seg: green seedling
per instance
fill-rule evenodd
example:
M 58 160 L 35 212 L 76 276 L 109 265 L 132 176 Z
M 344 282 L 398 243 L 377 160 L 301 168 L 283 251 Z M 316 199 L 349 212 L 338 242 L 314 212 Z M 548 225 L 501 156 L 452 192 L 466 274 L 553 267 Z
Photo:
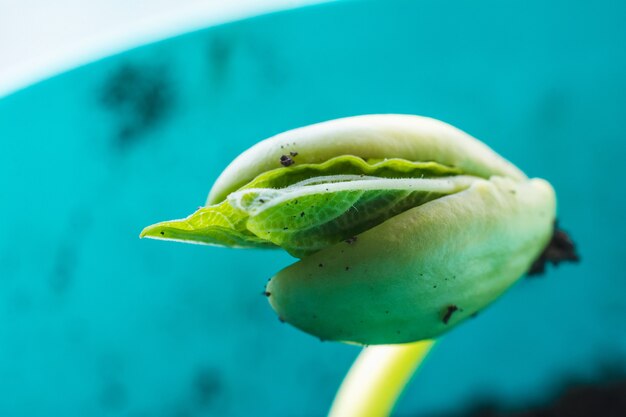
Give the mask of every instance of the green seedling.
M 372 115 L 340 119 L 289 131 L 260 142 L 236 158 L 219 177 L 210 192 L 207 205 L 184 219 L 164 222 L 147 227 L 141 237 L 245 248 L 282 248 L 300 260 L 276 274 L 265 288 L 271 305 L 281 319 L 321 339 L 369 345 L 406 344 L 434 339 L 489 305 L 534 266 L 553 237 L 556 212 L 555 193 L 547 181 L 527 178 L 520 170 L 478 140 L 443 122 L 423 117 L 403 115 Z M 351 389 L 344 386 L 333 408 L 333 415 L 375 416 L 387 414 L 418 360 L 427 353 L 430 341 L 393 348 L 387 370 L 393 369 L 397 387 L 369 400 L 369 405 L 359 412 L 349 401 Z M 387 386 L 394 386 L 393 378 L 387 374 Z

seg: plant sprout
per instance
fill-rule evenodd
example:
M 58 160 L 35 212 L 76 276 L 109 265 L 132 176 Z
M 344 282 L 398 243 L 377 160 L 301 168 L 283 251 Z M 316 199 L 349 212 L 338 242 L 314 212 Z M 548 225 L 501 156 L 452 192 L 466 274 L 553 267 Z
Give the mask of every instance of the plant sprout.
M 406 115 L 368 115 L 335 120 L 285 132 L 261 142 L 241 154 L 222 173 L 209 193 L 207 204 L 185 219 L 159 223 L 142 230 L 141 237 L 244 248 L 282 248 L 300 260 L 276 274 L 268 283 L 265 293 L 280 319 L 321 339 L 368 345 L 347 376 L 335 400 L 330 416 L 388 416 L 403 388 L 432 345 L 434 339 L 489 305 L 529 270 L 542 268 L 535 263 L 575 258 L 570 240 L 561 236 L 561 250 L 549 244 L 553 239 L 556 210 L 555 194 L 549 183 L 541 179 L 531 179 L 480 141 L 447 124 L 430 118 Z

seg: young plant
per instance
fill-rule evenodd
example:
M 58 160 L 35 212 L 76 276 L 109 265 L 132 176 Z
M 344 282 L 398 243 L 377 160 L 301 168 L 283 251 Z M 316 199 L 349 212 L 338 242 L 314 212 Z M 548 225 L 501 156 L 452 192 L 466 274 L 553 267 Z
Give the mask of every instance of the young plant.
M 434 339 L 490 304 L 521 277 L 539 259 L 556 261 L 554 254 L 546 259 L 544 250 L 554 235 L 556 202 L 553 188 L 543 179 L 528 179 L 521 171 L 478 140 L 445 123 L 428 118 L 405 115 L 370 115 L 335 120 L 289 131 L 260 142 L 236 158 L 219 177 L 210 192 L 207 205 L 184 219 L 164 222 L 147 227 L 141 237 L 246 248 L 282 248 L 301 260 L 275 274 L 265 289 L 271 305 L 281 319 L 321 339 L 369 345 L 395 345 L 367 348 L 345 381 L 330 413 L 335 416 L 386 416 L 410 376 Z

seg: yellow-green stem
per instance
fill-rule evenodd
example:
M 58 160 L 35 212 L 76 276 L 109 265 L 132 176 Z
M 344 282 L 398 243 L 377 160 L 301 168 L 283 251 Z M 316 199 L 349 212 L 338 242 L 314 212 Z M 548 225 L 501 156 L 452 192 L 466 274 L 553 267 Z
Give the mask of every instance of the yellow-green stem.
M 328 417 L 385 417 L 389 416 L 399 396 L 415 371 L 422 362 L 435 342 L 432 339 L 413 343 L 397 345 L 385 345 L 366 347 L 359 356 L 346 376 L 335 398 Z

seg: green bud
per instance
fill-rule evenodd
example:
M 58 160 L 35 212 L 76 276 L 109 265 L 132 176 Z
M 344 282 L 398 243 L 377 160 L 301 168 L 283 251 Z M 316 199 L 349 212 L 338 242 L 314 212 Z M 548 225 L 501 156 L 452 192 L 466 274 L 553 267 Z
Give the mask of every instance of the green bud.
M 216 181 L 205 207 L 185 219 L 149 226 L 141 236 L 238 247 L 280 247 L 302 259 L 278 273 L 266 287 L 270 303 L 281 319 L 322 339 L 369 344 L 403 343 L 436 337 L 490 304 L 525 273 L 539 256 L 552 237 L 556 206 L 554 191 L 545 180 L 527 178 L 521 171 L 478 140 L 444 123 L 419 116 L 392 115 L 370 115 L 336 120 L 286 132 L 257 144 L 234 160 Z

